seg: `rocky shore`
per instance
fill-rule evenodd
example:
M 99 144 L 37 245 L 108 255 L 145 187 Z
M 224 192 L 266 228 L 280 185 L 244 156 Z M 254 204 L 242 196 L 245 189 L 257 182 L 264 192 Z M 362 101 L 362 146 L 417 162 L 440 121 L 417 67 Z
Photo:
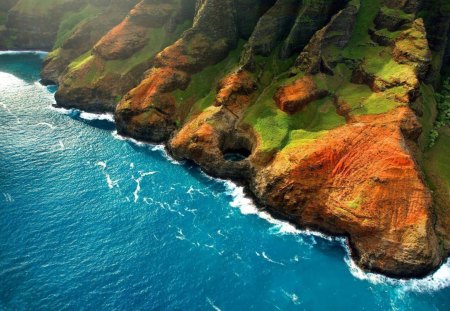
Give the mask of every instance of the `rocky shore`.
M 428 154 L 440 152 L 430 148 L 430 133 L 438 113 L 435 92 L 450 61 L 450 6 L 443 0 L 426 1 L 412 0 L 324 0 L 308 1 L 286 0 L 145 0 L 139 1 L 97 0 L 52 0 L 51 10 L 30 10 L 34 0 L 15 0 L 0 6 L 6 17 L 0 28 L 0 49 L 52 49 L 42 69 L 42 81 L 47 84 L 59 84 L 56 99 L 59 106 L 94 112 L 114 112 L 118 133 L 149 142 L 165 143 L 174 158 L 194 161 L 211 175 L 245 182 L 259 204 L 299 226 L 348 237 L 354 259 L 361 268 L 396 277 L 422 277 L 435 269 L 446 259 L 450 251 L 450 204 L 448 172 L 437 172 L 438 162 Z

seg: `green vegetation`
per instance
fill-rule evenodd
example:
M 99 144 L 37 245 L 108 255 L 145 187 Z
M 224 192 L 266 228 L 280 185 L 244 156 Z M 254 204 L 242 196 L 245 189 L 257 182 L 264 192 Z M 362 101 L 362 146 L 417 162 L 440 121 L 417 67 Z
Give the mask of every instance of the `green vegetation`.
M 352 209 L 356 209 L 360 208 L 363 203 L 363 200 L 361 196 L 362 195 L 358 195 L 354 200 L 347 202 L 347 206 L 351 208 Z
M 147 43 L 143 48 L 137 51 L 131 57 L 124 59 L 106 61 L 97 59 L 97 56 L 93 55 L 92 51 L 88 51 L 71 62 L 68 67 L 71 74 L 68 79 L 73 79 L 72 75 L 78 71 L 83 71 L 80 78 L 78 77 L 76 81 L 71 82 L 78 85 L 87 85 L 96 82 L 107 74 L 118 76 L 119 78 L 125 76 L 132 70 L 138 66 L 150 61 L 152 57 L 166 46 L 173 42 L 184 29 L 181 27 L 177 27 L 177 32 L 169 34 L 164 28 L 150 28 L 147 34 L 148 38 Z M 182 27 L 187 27 L 188 24 L 183 24 Z
M 121 75 L 124 75 L 137 66 L 147 61 L 166 46 L 167 34 L 165 30 L 161 28 L 154 28 L 149 30 L 148 35 L 148 41 L 146 45 L 126 60 L 113 60 L 105 62 L 105 72 L 109 73 L 113 73 Z
M 0 27 L 6 22 L 7 18 L 7 12 L 4 12 L 0 11 Z
M 437 104 L 433 87 L 429 85 L 421 84 L 421 96 L 420 100 L 422 115 L 420 118 L 420 122 L 422 126 L 422 134 L 418 141 L 421 150 L 425 150 L 431 146 L 431 138 L 434 125 L 437 115 Z
M 54 49 L 60 48 L 64 41 L 70 37 L 74 32 L 79 24 L 84 21 L 86 21 L 93 18 L 101 12 L 100 8 L 93 6 L 89 4 L 81 10 L 77 12 L 70 12 L 65 14 L 60 24 L 55 44 L 54 45 Z
M 414 18 L 414 14 L 409 14 L 400 9 L 394 9 L 386 7 L 382 7 L 381 10 L 383 13 L 383 15 L 393 18 L 407 20 L 412 21 Z
M 216 94 L 215 87 L 219 81 L 238 66 L 239 62 L 239 58 L 242 51 L 244 42 L 240 41 L 237 48 L 230 52 L 226 58 L 217 64 L 207 67 L 198 73 L 192 75 L 190 84 L 186 90 L 178 90 L 173 92 L 178 106 L 190 110 L 189 115 L 194 115 L 202 111 L 213 104 Z M 189 113 L 186 110 L 185 113 Z
M 81 68 L 90 61 L 94 57 L 91 50 L 90 50 L 85 53 L 81 55 L 70 63 L 68 67 L 70 72 Z
M 345 124 L 345 119 L 337 114 L 332 98 L 328 97 L 311 103 L 302 110 L 293 115 L 288 114 L 284 112 L 277 107 L 273 98 L 276 92 L 279 87 L 293 81 L 299 77 L 276 79 L 262 92 L 258 99 L 246 112 L 244 118 L 244 122 L 252 126 L 259 135 L 262 141 L 261 151 L 270 153 L 277 150 L 281 150 L 285 147 L 290 147 L 310 141 L 319 137 L 326 131 L 339 126 Z
M 450 196 L 450 163 L 449 159 L 450 151 L 450 128 L 446 127 L 438 129 L 439 135 L 436 140 L 434 145 L 425 155 L 424 165 L 428 176 L 432 176 L 431 180 L 429 180 L 433 189 L 437 189 L 442 192 L 445 191 L 447 196 L 447 201 Z
M 428 145 L 431 149 L 434 146 L 439 136 L 439 129 L 442 127 L 450 127 L 450 77 L 448 77 L 443 80 L 441 89 L 440 93 L 435 94 L 436 101 L 435 101 L 437 109 L 437 115 L 435 119 L 434 126 L 429 132 Z
M 14 8 L 19 11 L 23 13 L 42 14 L 46 13 L 54 7 L 54 6 L 63 4 L 68 2 L 71 0 L 42 0 L 38 1 L 32 0 L 19 0 L 17 4 L 16 4 Z

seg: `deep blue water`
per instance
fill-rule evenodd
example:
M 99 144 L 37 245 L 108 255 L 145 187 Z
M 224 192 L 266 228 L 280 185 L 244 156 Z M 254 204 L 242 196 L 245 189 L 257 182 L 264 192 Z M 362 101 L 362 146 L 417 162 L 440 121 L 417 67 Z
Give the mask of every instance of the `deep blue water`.
M 292 310 L 450 310 L 450 269 L 447 263 L 435 275 L 424 280 L 398 281 L 363 273 L 351 264 L 342 241 L 298 232 L 288 225 L 275 221 L 263 213 L 258 215 L 250 200 L 244 198 L 242 189 L 230 183 L 210 179 L 190 164 L 173 163 L 158 146 L 138 145 L 114 135 L 114 125 L 106 121 L 81 119 L 78 113 L 67 114 L 51 108 L 54 101 L 51 88 L 45 88 L 38 83 L 42 54 L 0 54 L 0 310 L 149 310 L 156 309 L 179 310 Z

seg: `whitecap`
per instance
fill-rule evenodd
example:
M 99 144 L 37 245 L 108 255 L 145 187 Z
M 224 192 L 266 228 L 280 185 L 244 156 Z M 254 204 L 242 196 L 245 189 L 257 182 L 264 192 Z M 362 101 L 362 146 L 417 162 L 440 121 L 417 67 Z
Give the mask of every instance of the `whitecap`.
M 10 195 L 12 194 L 7 193 L 3 193 L 4 197 L 5 197 L 5 201 L 9 203 L 14 202 L 14 200 L 12 196 Z
M 356 265 L 356 264 L 348 255 L 345 260 L 345 261 L 349 267 L 351 274 L 355 277 L 361 280 L 367 281 L 373 284 L 387 284 L 396 287 L 401 291 L 408 292 L 417 292 L 421 293 L 428 292 L 433 292 L 441 290 L 450 286 L 450 259 L 435 272 L 427 277 L 420 279 L 407 279 L 409 280 L 391 278 L 381 275 L 364 271 Z
M 106 172 L 107 164 L 106 162 L 100 161 L 95 164 L 101 168 L 106 179 L 107 184 L 109 189 L 112 189 L 119 186 L 118 182 L 120 181 L 116 180 L 112 180 L 111 176 Z
M 134 192 L 133 193 L 134 199 L 134 203 L 137 203 L 139 198 L 139 193 L 141 189 L 141 181 L 142 181 L 144 177 L 159 173 L 156 171 L 145 172 L 139 171 L 139 175 L 141 175 L 137 178 L 133 178 L 135 177 L 133 175 L 132 178 L 136 183 L 136 188 Z
M 45 58 L 48 54 L 48 52 L 47 51 L 35 50 L 19 50 L 21 51 L 13 50 L 7 50 L 3 51 L 0 51 L 0 55 L 14 55 L 27 54 L 31 54 L 38 55 L 42 58 Z
M 36 125 L 40 125 L 45 126 L 51 129 L 55 129 L 57 127 L 49 123 L 45 122 L 39 122 L 41 123 L 37 123 Z
M 107 165 L 106 162 L 100 161 L 96 163 L 96 164 L 104 169 L 108 166 Z
M 90 121 L 98 120 L 102 121 L 106 121 L 114 123 L 115 122 L 113 114 L 109 113 L 99 113 L 101 114 L 96 113 L 92 113 L 81 111 L 80 112 L 79 117 L 82 119 Z
M 212 300 L 208 297 L 206 299 L 207 301 L 210 305 L 215 311 L 221 311 L 221 309 L 217 306 L 216 306 Z
M 298 305 L 300 303 L 298 295 L 294 293 L 289 293 L 283 289 L 280 290 L 291 300 L 293 304 Z
M 272 259 L 263 251 L 260 256 L 262 256 L 266 261 L 276 264 L 280 265 L 285 266 L 285 264 L 281 262 L 276 261 Z
M 61 150 L 65 150 L 65 146 L 63 142 L 60 140 L 59 141 L 59 145 Z
M 112 180 L 109 174 L 107 173 L 105 173 L 106 181 L 107 179 L 107 184 L 109 189 L 113 189 L 116 186 L 118 186 L 118 180 Z
M 183 232 L 182 229 L 178 228 L 177 229 L 177 233 L 179 234 L 174 237 L 177 239 L 182 240 L 186 240 L 186 237 Z
M 240 212 L 245 215 L 256 215 L 274 225 L 269 230 L 270 233 L 283 234 L 290 234 L 306 236 L 317 237 L 331 242 L 332 241 L 340 243 L 345 249 L 347 254 L 345 260 L 353 276 L 359 279 L 367 281 L 373 284 L 388 284 L 392 286 L 396 286 L 403 291 L 426 292 L 432 292 L 440 290 L 444 288 L 450 287 L 450 258 L 434 273 L 422 279 L 414 279 L 404 280 L 391 278 L 375 273 L 366 272 L 359 268 L 356 264 L 350 257 L 350 249 L 346 238 L 329 236 L 319 232 L 308 230 L 300 230 L 288 222 L 275 219 L 268 213 L 263 211 L 259 211 L 251 199 L 245 195 L 244 188 L 230 181 L 223 181 L 225 184 L 227 192 L 233 199 L 230 203 L 231 207 L 239 208 Z M 264 256 L 258 253 L 258 256 Z
M 68 115 L 70 115 L 74 113 L 74 110 L 72 109 L 68 109 L 60 107 L 58 107 L 54 105 L 50 105 L 49 108 L 51 110 L 57 112 L 61 114 Z

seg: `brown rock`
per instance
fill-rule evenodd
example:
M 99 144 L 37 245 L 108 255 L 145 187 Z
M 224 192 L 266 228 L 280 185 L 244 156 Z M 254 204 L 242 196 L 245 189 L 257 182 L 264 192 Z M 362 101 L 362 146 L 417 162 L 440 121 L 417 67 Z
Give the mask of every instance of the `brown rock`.
M 279 88 L 276 93 L 274 99 L 278 106 L 281 110 L 288 113 L 293 114 L 300 110 L 306 106 L 313 101 L 325 97 L 329 93 L 325 90 L 318 90 L 312 78 L 308 76 L 306 76 L 297 80 L 293 83 Z

